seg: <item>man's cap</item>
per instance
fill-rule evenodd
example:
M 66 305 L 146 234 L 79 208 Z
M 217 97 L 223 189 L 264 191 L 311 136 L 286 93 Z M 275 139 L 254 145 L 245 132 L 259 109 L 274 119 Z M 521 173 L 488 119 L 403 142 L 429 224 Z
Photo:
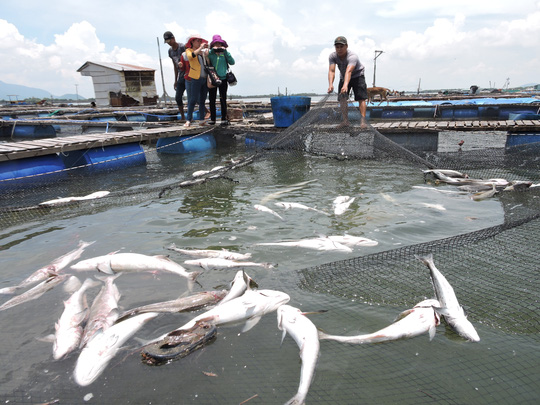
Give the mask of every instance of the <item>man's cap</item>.
M 174 36 L 173 33 L 169 31 L 167 31 L 163 34 L 164 40 L 165 42 L 170 39 L 175 37 Z
M 347 40 L 344 36 L 339 36 L 335 39 L 334 44 L 334 45 L 339 44 L 348 45 Z

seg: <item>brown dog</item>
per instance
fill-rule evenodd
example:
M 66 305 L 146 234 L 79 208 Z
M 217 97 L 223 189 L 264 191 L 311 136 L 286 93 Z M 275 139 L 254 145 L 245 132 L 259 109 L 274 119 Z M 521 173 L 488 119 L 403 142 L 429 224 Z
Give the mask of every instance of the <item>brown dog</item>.
M 387 106 L 389 102 L 387 96 L 392 93 L 392 91 L 386 88 L 380 87 L 369 87 L 371 88 L 367 88 L 368 100 L 368 102 L 373 102 L 375 96 L 378 95 L 380 99 L 379 106 L 383 101 L 387 101 Z

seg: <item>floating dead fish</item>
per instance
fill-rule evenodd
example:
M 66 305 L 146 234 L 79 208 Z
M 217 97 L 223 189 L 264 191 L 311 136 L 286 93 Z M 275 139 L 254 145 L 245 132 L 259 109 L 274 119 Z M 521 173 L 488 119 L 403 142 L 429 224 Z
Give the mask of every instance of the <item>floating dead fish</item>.
M 254 207 L 257 210 L 263 212 L 269 213 L 280 219 L 280 220 L 284 221 L 284 218 L 276 212 L 269 208 L 263 205 L 257 204 L 255 204 Z
M 23 293 L 12 298 L 0 306 L 0 311 L 8 309 L 29 301 L 34 300 L 42 296 L 46 292 L 52 289 L 57 285 L 63 282 L 68 276 L 67 274 L 55 275 L 57 274 L 51 274 L 48 278 L 32 288 L 33 289 L 28 290 Z
M 439 300 L 429 299 L 420 302 L 411 309 L 402 312 L 394 323 L 378 331 L 373 333 L 354 336 L 344 336 L 330 335 L 319 331 L 319 339 L 333 340 L 345 343 L 354 344 L 376 343 L 414 337 L 428 332 L 431 341 L 435 335 L 436 329 L 440 322 L 440 318 L 434 308 L 440 306 Z
M 77 384 L 81 386 L 87 386 L 94 382 L 103 372 L 109 363 L 114 357 L 125 342 L 133 336 L 144 324 L 158 315 L 157 313 L 145 313 L 129 318 L 124 321 L 114 325 L 105 331 L 100 331 L 88 344 L 81 352 L 77 360 L 73 374 L 74 379 Z
M 156 313 L 175 313 L 194 310 L 202 308 L 208 305 L 217 304 L 229 293 L 225 290 L 220 291 L 207 291 L 196 293 L 186 297 L 182 297 L 175 300 L 155 303 L 142 306 L 126 311 L 119 317 L 117 323 L 128 317 L 141 313 L 155 312 Z
M 330 214 L 321 210 L 307 206 L 303 204 L 292 202 L 277 202 L 273 204 L 286 210 L 288 210 L 294 208 L 306 210 L 321 213 L 328 216 Z
M 173 331 L 159 341 L 144 346 L 141 355 L 144 363 L 150 365 L 160 365 L 186 356 L 214 340 L 217 334 L 217 330 L 216 326 L 203 321 L 199 321 L 191 329 Z
M 231 260 L 218 258 L 202 258 L 198 259 L 187 260 L 183 262 L 186 264 L 199 266 L 207 270 L 211 268 L 223 268 L 246 267 L 254 267 L 273 268 L 274 265 L 267 263 L 262 263 L 242 261 Z
M 218 250 L 204 249 L 201 250 L 197 249 L 186 249 L 176 248 L 175 244 L 171 244 L 166 248 L 186 255 L 197 257 L 215 258 L 219 258 L 233 260 L 245 260 L 251 258 L 251 253 L 243 254 L 229 251 L 225 249 Z
M 418 204 L 423 206 L 423 207 L 432 209 L 440 211 L 446 211 L 446 209 L 442 204 L 438 204 L 421 202 L 421 203 Z
M 334 199 L 333 204 L 334 215 L 340 215 L 344 213 L 349 207 L 355 199 L 354 197 L 346 196 L 339 196 Z
M 313 378 L 319 354 L 320 347 L 317 328 L 299 309 L 288 305 L 282 305 L 277 309 L 278 329 L 283 330 L 282 343 L 287 333 L 291 335 L 297 344 L 300 350 L 300 355 L 302 362 L 299 387 L 295 396 L 289 400 L 286 404 L 304 404 L 310 386 Z
M 62 205 L 74 202 L 102 198 L 106 196 L 111 193 L 108 191 L 98 191 L 85 196 L 75 197 L 77 196 L 66 197 L 54 199 L 39 203 L 40 206 L 53 206 Z
M 66 254 L 59 257 L 48 265 L 39 269 L 16 286 L 4 288 L 0 289 L 0 294 L 12 294 L 18 289 L 24 288 L 36 283 L 44 280 L 53 275 L 57 274 L 73 261 L 78 259 L 86 248 L 95 242 L 88 242 L 80 241 L 78 247 Z
M 257 243 L 256 245 L 261 246 L 281 246 L 298 247 L 311 249 L 323 251 L 340 251 L 349 253 L 353 251 L 351 248 L 339 242 L 333 241 L 329 238 L 325 237 L 319 237 L 321 238 L 305 239 L 292 241 L 270 242 Z
M 474 327 L 468 319 L 462 307 L 459 303 L 451 285 L 442 274 L 435 266 L 431 252 L 430 254 L 416 257 L 425 264 L 429 269 L 436 297 L 440 304 L 440 307 L 434 309 L 441 315 L 443 315 L 448 324 L 461 336 L 468 340 L 475 342 L 481 341 Z

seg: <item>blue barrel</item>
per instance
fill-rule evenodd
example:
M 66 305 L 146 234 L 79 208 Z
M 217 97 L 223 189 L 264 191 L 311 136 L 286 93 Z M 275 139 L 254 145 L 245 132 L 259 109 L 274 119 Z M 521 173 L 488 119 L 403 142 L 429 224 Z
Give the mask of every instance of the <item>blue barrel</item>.
M 271 97 L 271 103 L 274 122 L 275 127 L 280 127 L 285 128 L 291 125 L 309 111 L 311 103 L 311 97 L 289 96 Z
M 275 139 L 276 134 L 268 133 L 250 133 L 246 135 L 245 141 L 245 145 L 248 147 L 253 147 L 257 148 L 266 147 L 269 141 L 270 142 L 274 137 Z
M 530 133 L 508 133 L 507 135 L 505 147 L 506 149 L 518 146 L 529 144 L 540 143 L 540 132 L 532 132 Z
M 5 137 L 24 138 L 28 139 L 49 138 L 56 137 L 56 128 L 52 125 L 15 125 L 15 127 L 11 126 L 3 126 L 1 135 Z
M 114 145 L 103 147 L 93 148 L 86 150 L 80 150 L 72 151 L 62 154 L 63 159 L 66 167 L 76 167 L 88 165 L 87 169 L 98 170 L 120 169 L 146 163 L 146 158 L 142 146 L 138 143 L 126 143 L 128 144 Z
M 8 187 L 30 185 L 39 182 L 56 180 L 67 175 L 65 171 L 66 167 L 62 159 L 56 154 L 47 155 L 21 159 L 10 161 L 6 161 L 0 162 L 0 187 Z
M 174 154 L 183 154 L 206 151 L 216 148 L 216 142 L 214 136 L 211 134 L 204 134 L 197 136 L 178 136 L 158 139 L 156 146 L 156 150 L 161 153 Z

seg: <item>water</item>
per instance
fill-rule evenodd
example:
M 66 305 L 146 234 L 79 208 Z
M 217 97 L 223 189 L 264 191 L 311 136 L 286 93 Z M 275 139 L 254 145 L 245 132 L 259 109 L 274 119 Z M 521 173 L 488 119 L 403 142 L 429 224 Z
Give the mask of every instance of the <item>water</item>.
M 286 159 L 281 155 L 270 155 L 232 175 L 230 180 L 221 180 L 186 189 L 175 189 L 158 198 L 127 194 L 120 199 L 97 201 L 75 208 L 59 208 L 28 223 L 15 225 L 0 232 L 0 287 L 15 285 L 35 270 L 76 247 L 78 240 L 97 241 L 82 254 L 84 259 L 118 250 L 152 255 L 166 254 L 179 263 L 189 258 L 164 248 L 172 243 L 184 248 L 224 248 L 253 255 L 251 260 L 275 265 L 271 270 L 252 266 L 244 270 L 263 288 L 281 290 L 291 295 L 290 304 L 308 311 L 327 309 L 331 312 L 310 317 L 323 330 L 346 334 L 374 331 L 389 324 L 403 308 L 349 301 L 323 294 L 314 294 L 298 288 L 298 269 L 456 235 L 503 223 L 504 212 L 497 198 L 476 202 L 449 186 L 426 185 L 420 169 L 396 162 L 342 161 L 317 157 Z M 301 372 L 297 346 L 289 336 L 280 347 L 281 331 L 277 330 L 275 313 L 267 315 L 249 332 L 240 334 L 240 326 L 220 327 L 217 341 L 186 358 L 164 366 L 151 367 L 141 363 L 136 339 L 128 342 L 128 348 L 115 357 L 100 378 L 88 387 L 77 387 L 71 375 L 77 357 L 76 353 L 61 361 L 53 361 L 51 344 L 38 339 L 54 332 L 54 325 L 63 311 L 62 301 L 69 296 L 58 287 L 38 299 L 0 313 L 0 338 L 1 346 L 0 397 L 11 403 L 41 403 L 59 398 L 62 403 L 85 403 L 84 396 L 90 393 L 94 396 L 88 403 L 239 403 L 257 394 L 249 403 L 283 403 L 296 393 Z M 470 345 L 454 338 L 441 325 L 433 343 L 425 336 L 406 341 L 368 347 L 354 347 L 321 341 L 321 356 L 307 402 L 314 403 L 423 403 L 491 403 L 501 401 L 488 393 L 504 380 L 509 399 L 516 395 L 526 404 L 539 393 L 530 381 L 524 381 L 518 365 L 526 364 L 538 376 L 538 357 L 526 336 L 513 336 L 511 345 L 505 343 L 507 336 L 476 322 L 483 343 Z M 159 183 L 174 184 L 193 171 L 214 167 L 229 158 L 250 152 L 233 145 L 208 154 L 193 156 L 159 156 L 149 150 L 147 167 L 88 177 L 88 189 L 110 189 L 116 193 Z M 138 273 L 122 275 L 115 281 L 121 293 L 120 306 L 125 309 L 149 303 L 174 299 L 186 292 L 186 280 L 173 274 Z M 355 248 L 353 254 L 256 245 L 259 243 L 346 233 L 377 240 L 378 246 Z M 284 211 L 272 203 L 279 201 L 297 202 L 331 212 L 333 199 L 341 194 L 356 197 L 349 210 L 339 217 L 301 210 Z M 148 340 L 183 325 L 193 314 L 164 314 L 148 323 L 136 336 Z M 196 291 L 226 288 L 238 269 L 208 270 L 199 277 Z M 476 362 L 483 364 L 493 355 L 506 371 L 498 366 L 490 372 L 474 368 Z M 284 221 L 252 207 L 262 201 L 284 217 Z M 80 179 L 71 183 L 73 194 L 82 195 Z M 77 273 L 81 281 L 95 273 Z M 99 289 L 89 291 L 90 303 Z M 517 395 L 517 385 L 525 387 Z

